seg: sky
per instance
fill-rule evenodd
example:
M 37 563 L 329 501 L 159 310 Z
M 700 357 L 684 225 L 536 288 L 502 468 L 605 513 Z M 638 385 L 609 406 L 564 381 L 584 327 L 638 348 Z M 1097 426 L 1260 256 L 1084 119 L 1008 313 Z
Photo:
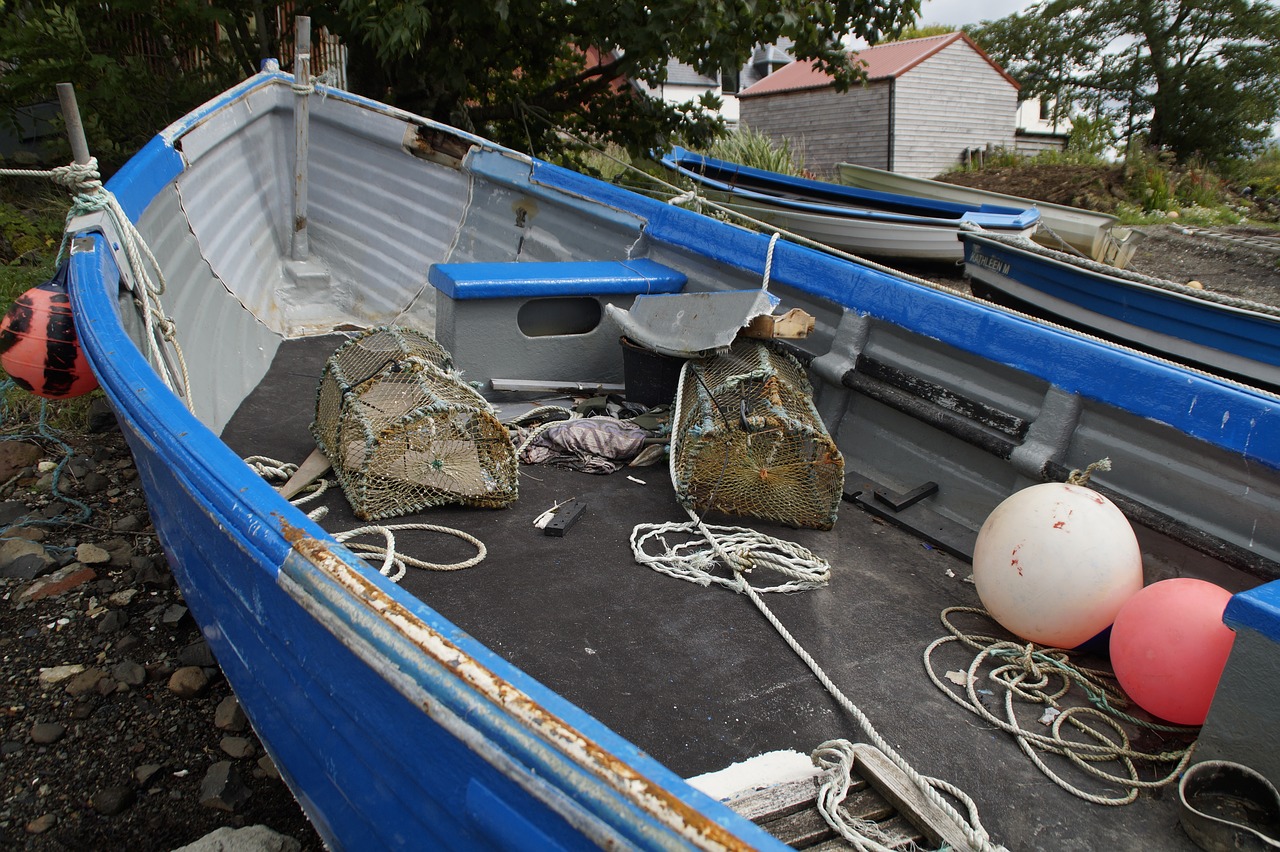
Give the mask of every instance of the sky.
M 979 22 L 985 20 L 995 20 L 1022 10 L 1032 4 L 1033 0 L 923 0 L 920 22 L 924 24 L 948 24 L 958 26 Z

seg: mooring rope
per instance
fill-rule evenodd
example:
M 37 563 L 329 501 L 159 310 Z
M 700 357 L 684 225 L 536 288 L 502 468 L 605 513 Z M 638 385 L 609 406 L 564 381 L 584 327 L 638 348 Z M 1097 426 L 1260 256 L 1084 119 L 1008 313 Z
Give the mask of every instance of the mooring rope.
M 135 301 L 142 313 L 152 363 L 160 377 L 175 394 L 181 397 L 188 409 L 192 408 L 189 373 L 173 321 L 165 314 L 160 298 L 165 292 L 166 283 L 161 267 L 140 233 L 124 211 L 115 195 L 105 188 L 101 180 L 96 158 L 90 157 L 86 163 L 73 163 L 47 170 L 25 169 L 1 169 L 0 175 L 9 176 L 47 178 L 76 194 L 66 217 L 67 226 L 57 257 L 59 264 L 67 250 L 71 237 L 70 223 L 77 217 L 97 212 L 106 212 L 112 221 L 136 285 Z M 165 343 L 171 347 L 177 360 L 177 376 L 161 349 Z
M 967 794 L 944 780 L 921 775 L 878 733 L 865 713 L 850 700 L 775 615 L 761 597 L 762 593 L 800 591 L 825 586 L 829 578 L 830 564 L 800 546 L 769 537 L 755 531 L 732 527 L 715 527 L 704 524 L 692 509 L 686 508 L 690 523 L 638 524 L 631 534 L 632 549 L 637 562 L 660 572 L 701 585 L 717 584 L 746 595 L 843 709 L 852 716 L 874 746 L 882 751 L 934 805 L 947 814 L 975 849 L 990 850 L 998 849 L 982 826 L 975 803 Z M 666 554 L 654 555 L 645 552 L 644 544 L 669 532 L 693 533 L 700 532 L 711 551 L 693 549 L 702 542 L 669 545 Z M 793 579 L 778 586 L 756 588 L 747 582 L 743 574 L 755 567 L 769 568 Z M 847 838 L 859 848 L 879 851 L 885 848 L 871 837 Z M 730 577 L 717 576 L 710 572 L 717 558 L 733 571 Z M 963 816 L 942 796 L 943 792 L 962 803 L 968 813 Z M 843 834 L 848 822 L 832 823 L 832 827 Z M 832 794 L 833 799 L 843 799 L 842 795 Z M 724 530 L 732 531 L 724 536 L 718 533 Z
M 957 704 L 1015 738 L 1019 746 L 1038 769 L 1060 787 L 1078 797 L 1095 804 L 1115 806 L 1133 803 L 1139 790 L 1162 787 L 1175 782 L 1190 762 L 1195 745 L 1154 754 L 1135 750 L 1122 723 L 1167 733 L 1193 734 L 1196 728 L 1163 725 L 1136 718 L 1118 708 L 1128 705 L 1128 698 L 1107 682 L 1115 679 L 1109 673 L 1073 665 L 1067 651 L 966 633 L 953 624 L 951 615 L 965 613 L 991 618 L 983 609 L 952 606 L 941 613 L 941 621 L 950 634 L 934 641 L 925 649 L 923 661 L 931 681 Z M 942 682 L 934 667 L 933 652 L 950 643 L 960 643 L 978 653 L 963 674 L 963 696 Z M 1044 762 L 1040 753 L 1059 755 L 1088 775 L 1126 789 L 1122 795 L 1107 796 L 1091 793 L 1064 779 Z M 1045 724 L 1050 725 L 1050 734 L 1040 734 L 1022 727 L 1017 717 L 1015 700 L 1046 707 Z M 979 683 L 996 684 L 1004 689 L 1004 719 L 995 715 L 981 702 L 978 690 Z M 1174 765 L 1164 777 L 1149 781 L 1141 779 L 1134 761 Z M 1059 702 L 1078 686 L 1092 706 L 1064 706 Z M 1125 772 L 1122 776 L 1096 768 L 1098 763 L 1118 762 Z M 1065 739 L 1062 735 L 1066 723 L 1092 742 Z M 1097 719 L 1109 732 L 1085 722 Z M 980 675 L 987 666 L 993 667 L 985 676 Z
M 74 449 L 61 438 L 48 422 L 48 399 L 41 398 L 39 415 L 34 433 L 14 433 L 0 437 L 1 441 L 22 441 L 33 440 L 50 442 L 56 445 L 63 454 L 51 472 L 50 483 L 50 494 L 60 502 L 76 508 L 75 516 L 66 511 L 53 518 L 33 518 L 29 514 L 9 524 L 4 529 L 16 527 L 59 526 L 69 523 L 84 523 L 92 514 L 91 508 L 85 503 L 63 492 L 60 487 L 61 477 L 74 456 Z M 7 378 L 0 382 L 0 401 L 5 398 L 9 390 L 17 386 L 13 380 Z M 2 486 L 7 486 L 21 475 L 20 472 Z M 7 402 L 2 415 L 7 420 L 8 413 Z

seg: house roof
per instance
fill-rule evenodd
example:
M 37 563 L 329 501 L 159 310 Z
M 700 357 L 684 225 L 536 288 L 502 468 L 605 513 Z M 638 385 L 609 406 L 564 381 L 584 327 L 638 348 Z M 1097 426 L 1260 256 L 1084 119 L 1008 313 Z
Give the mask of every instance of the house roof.
M 1021 87 L 1007 72 L 996 63 L 968 36 L 961 32 L 888 43 L 850 53 L 852 61 L 864 63 L 867 80 L 871 82 L 899 77 L 958 40 L 966 43 L 1016 88 Z M 740 98 L 787 92 L 825 88 L 832 84 L 832 76 L 815 68 L 812 60 L 793 62 L 739 93 Z

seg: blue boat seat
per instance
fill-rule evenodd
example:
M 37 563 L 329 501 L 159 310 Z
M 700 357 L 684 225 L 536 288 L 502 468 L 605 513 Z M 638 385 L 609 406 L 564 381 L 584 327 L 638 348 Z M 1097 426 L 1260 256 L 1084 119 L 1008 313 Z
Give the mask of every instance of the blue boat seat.
M 441 293 L 455 300 L 487 299 L 509 297 L 521 298 L 595 295 L 679 293 L 688 279 L 684 274 L 646 258 L 625 261 L 511 262 L 488 262 L 437 264 L 430 268 L 428 280 Z
M 647 258 L 618 261 L 544 262 L 486 262 L 436 264 L 429 269 L 428 281 L 436 290 L 435 338 L 450 352 L 469 380 L 484 382 L 495 378 L 532 377 L 552 382 L 593 384 L 622 383 L 621 328 L 606 315 L 608 304 L 627 310 L 638 295 L 681 293 L 688 279 L 683 273 Z

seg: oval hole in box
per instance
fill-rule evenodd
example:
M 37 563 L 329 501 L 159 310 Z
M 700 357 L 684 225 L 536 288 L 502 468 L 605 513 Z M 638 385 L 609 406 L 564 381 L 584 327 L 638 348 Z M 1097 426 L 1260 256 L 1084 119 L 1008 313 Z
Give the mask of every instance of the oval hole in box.
M 581 297 L 575 298 L 537 299 L 528 301 L 519 308 L 517 319 L 519 329 L 526 337 L 538 337 L 587 334 L 599 326 L 602 316 L 601 304 L 594 298 Z

